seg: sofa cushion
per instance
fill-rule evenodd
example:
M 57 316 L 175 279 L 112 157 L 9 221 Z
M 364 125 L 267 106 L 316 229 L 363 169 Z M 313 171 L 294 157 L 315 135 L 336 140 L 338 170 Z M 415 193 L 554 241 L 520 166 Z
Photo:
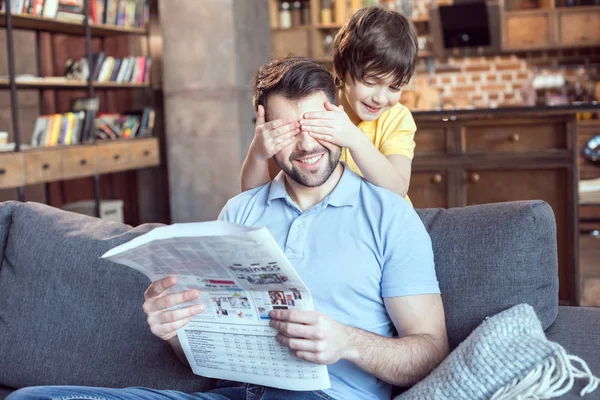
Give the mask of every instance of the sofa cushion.
M 146 277 L 134 270 L 98 258 L 106 251 L 153 229 L 156 225 L 143 225 L 134 229 L 128 226 L 63 211 L 40 204 L 0 203 L 0 240 L 2 256 L 0 267 L 0 384 L 9 387 L 56 384 L 106 386 L 111 387 L 138 386 L 175 389 L 186 391 L 200 391 L 212 386 L 213 382 L 195 375 L 177 359 L 167 344 L 152 335 L 147 326 L 142 308 L 143 294 L 149 283 Z
M 540 201 L 524 201 L 481 205 L 448 209 L 427 209 L 417 210 L 432 239 L 437 275 L 445 309 L 449 343 L 453 349 L 476 328 L 485 317 L 498 313 L 520 303 L 527 303 L 534 308 L 545 330 L 556 318 L 558 306 L 558 267 L 556 241 L 556 229 L 553 211 L 547 203 Z

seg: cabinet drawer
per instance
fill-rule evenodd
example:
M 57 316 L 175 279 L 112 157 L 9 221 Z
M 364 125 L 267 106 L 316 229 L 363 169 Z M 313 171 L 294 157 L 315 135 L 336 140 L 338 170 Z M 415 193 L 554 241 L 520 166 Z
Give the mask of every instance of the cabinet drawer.
M 30 151 L 24 151 L 25 174 L 26 184 L 33 184 L 59 180 L 62 179 L 63 174 L 62 165 L 62 149 L 57 148 L 53 149 L 38 149 Z
M 291 55 L 296 56 L 309 57 L 311 54 L 309 46 L 311 43 L 311 35 L 310 31 L 304 27 L 297 27 L 299 28 L 285 29 L 280 29 L 272 31 L 271 36 L 271 43 L 273 59 L 283 58 Z
M 106 173 L 127 170 L 130 165 L 130 150 L 128 141 L 123 141 L 125 142 L 103 143 L 99 144 L 97 149 L 98 167 L 99 173 Z
M 22 154 L 17 154 L 10 152 L 0 154 L 0 188 L 10 188 L 22 186 L 24 182 L 23 169 L 23 159 Z
M 594 46 L 600 44 L 600 10 L 573 11 L 570 10 L 558 13 L 559 37 L 559 44 L 563 46 Z
M 503 40 L 503 49 L 519 49 L 542 48 L 552 45 L 552 31 L 550 21 L 550 15 L 546 12 L 542 12 L 538 14 L 515 15 L 506 14 L 504 19 Z
M 448 181 L 446 171 L 418 171 L 411 174 L 411 180 L 408 195 L 415 208 L 448 208 Z
M 77 146 L 75 147 L 64 150 L 63 165 L 63 179 L 70 179 L 93 175 L 95 174 L 97 166 L 97 152 L 95 147 L 81 147 Z
M 533 152 L 556 149 L 567 149 L 566 134 L 564 125 L 548 123 L 549 124 L 527 124 L 511 125 L 489 126 L 467 126 L 463 132 L 463 147 L 466 152 Z
M 132 140 L 130 146 L 130 166 L 133 168 L 141 168 L 159 165 L 160 156 L 159 153 L 158 141 L 155 139 L 145 139 L 143 140 Z
M 417 131 L 415 134 L 415 154 L 419 154 L 446 153 L 446 130 L 440 127 L 423 127 L 425 128 L 418 127 Z

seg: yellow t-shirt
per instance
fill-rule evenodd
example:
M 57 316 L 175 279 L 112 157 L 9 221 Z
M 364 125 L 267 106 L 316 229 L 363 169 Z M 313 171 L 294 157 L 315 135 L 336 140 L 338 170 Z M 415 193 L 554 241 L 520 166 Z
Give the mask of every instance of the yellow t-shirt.
M 358 124 L 358 128 L 363 131 L 378 150 L 385 156 L 396 154 L 407 156 L 412 162 L 415 146 L 414 137 L 416 130 L 416 125 L 410 111 L 404 106 L 398 103 L 383 113 L 375 121 L 363 121 Z M 344 148 L 342 151 L 341 160 L 346 162 L 351 170 L 362 176 L 362 173 L 354 161 L 348 149 Z M 407 195 L 405 199 L 412 205 Z

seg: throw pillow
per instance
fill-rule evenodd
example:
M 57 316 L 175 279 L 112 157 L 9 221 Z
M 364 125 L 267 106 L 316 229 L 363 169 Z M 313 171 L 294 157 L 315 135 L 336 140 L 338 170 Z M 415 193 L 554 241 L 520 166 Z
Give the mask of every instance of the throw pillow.
M 570 391 L 576 378 L 586 378 L 589 382 L 581 392 L 582 396 L 595 390 L 600 383 L 600 379 L 594 376 L 581 358 L 568 354 L 560 344 L 546 340 L 541 324 L 532 307 L 526 304 L 520 304 L 487 319 L 463 342 L 427 377 L 412 388 L 396 397 L 395 400 L 414 400 L 429 399 L 436 400 L 465 399 L 478 400 L 547 399 L 560 396 Z

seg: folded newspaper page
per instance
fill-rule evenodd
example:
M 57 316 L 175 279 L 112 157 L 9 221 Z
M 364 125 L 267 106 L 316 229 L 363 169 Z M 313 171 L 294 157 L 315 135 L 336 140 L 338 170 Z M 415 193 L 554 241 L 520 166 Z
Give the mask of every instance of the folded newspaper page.
M 327 367 L 299 359 L 285 346 L 280 344 L 275 338 L 277 331 L 269 326 L 269 312 L 274 309 L 293 309 L 314 310 L 310 292 L 267 229 L 243 226 L 221 221 L 176 224 L 155 229 L 107 252 L 102 257 L 111 261 L 128 266 L 144 274 L 153 282 L 169 275 L 177 275 L 177 285 L 169 290 L 176 292 L 194 288 L 200 291 L 200 298 L 183 306 L 198 303 L 206 304 L 206 310 L 176 332 L 194 373 L 202 376 L 236 381 L 291 390 L 317 390 L 329 388 L 330 384 Z

